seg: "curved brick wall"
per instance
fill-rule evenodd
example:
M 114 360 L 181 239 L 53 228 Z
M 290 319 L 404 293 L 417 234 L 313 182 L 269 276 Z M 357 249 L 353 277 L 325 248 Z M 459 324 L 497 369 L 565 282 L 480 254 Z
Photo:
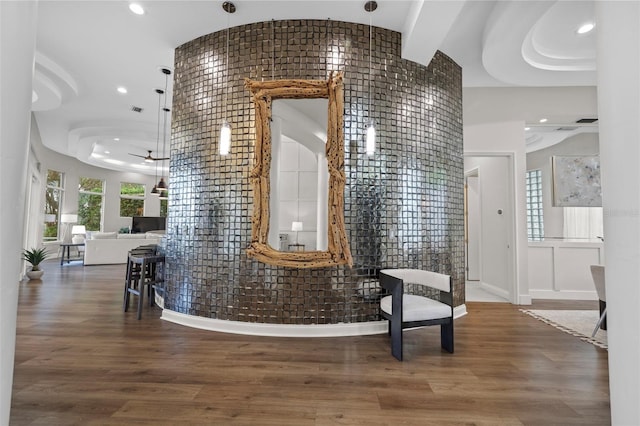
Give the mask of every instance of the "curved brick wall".
M 428 68 L 400 58 L 400 33 L 374 27 L 373 58 L 372 113 L 378 128 L 378 149 L 374 157 L 364 155 L 363 130 L 367 116 L 369 71 L 369 28 L 365 25 L 328 21 L 298 20 L 257 23 L 230 29 L 229 69 L 226 65 L 226 30 L 200 37 L 176 49 L 171 146 L 169 213 L 167 232 L 167 290 L 165 306 L 177 312 L 211 318 L 250 322 L 292 324 L 324 324 L 378 320 L 375 270 L 384 267 L 422 268 L 454 275 L 456 305 L 464 303 L 464 255 L 462 111 L 461 68 L 439 51 Z M 285 78 L 326 79 L 330 70 L 345 71 L 345 221 L 355 266 L 300 270 L 268 266 L 245 256 L 251 232 L 252 193 L 248 177 L 253 154 L 254 129 L 252 100 L 244 87 L 244 78 L 258 79 Z M 221 158 L 217 153 L 218 128 L 224 117 L 233 125 L 232 154 Z M 223 104 L 226 81 L 230 81 L 228 103 Z

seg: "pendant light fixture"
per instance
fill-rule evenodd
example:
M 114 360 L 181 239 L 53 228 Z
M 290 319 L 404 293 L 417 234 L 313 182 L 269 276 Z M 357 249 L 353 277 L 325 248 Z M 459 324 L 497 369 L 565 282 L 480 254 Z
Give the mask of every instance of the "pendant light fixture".
M 366 129 L 366 155 L 374 155 L 376 148 L 376 132 L 375 123 L 371 115 L 371 101 L 372 93 L 371 89 L 372 75 L 372 68 L 371 64 L 372 52 L 372 12 L 377 9 L 377 1 L 369 1 L 365 3 L 364 9 L 370 14 L 369 17 L 369 78 L 368 111 L 369 120 Z
M 162 153 L 163 159 L 165 156 L 166 134 L 167 130 L 166 128 L 168 121 L 167 116 L 170 111 L 170 109 L 164 106 L 163 110 L 164 114 L 164 118 L 163 123 L 164 123 L 163 136 L 163 148 Z M 158 187 L 160 192 L 159 197 L 162 201 L 168 199 L 168 187 L 165 182 L 163 177 L 158 184 Z M 165 106 L 166 104 L 166 96 L 165 98 Z M 163 162 L 163 169 L 164 167 L 164 159 Z
M 159 151 L 160 127 L 161 112 L 161 97 L 164 92 L 162 89 L 155 89 L 155 91 L 158 95 L 158 107 L 157 128 L 156 149 L 156 153 L 160 152 Z M 155 165 L 155 177 L 154 181 L 157 181 L 158 173 L 158 165 L 157 161 L 154 161 Z M 158 195 L 159 193 L 156 183 L 153 188 L 150 192 L 151 194 Z
M 228 155 L 230 151 L 231 141 L 231 126 L 226 119 L 228 107 L 229 78 L 229 25 L 230 15 L 236 11 L 235 5 L 231 2 L 225 1 L 222 6 L 223 10 L 227 13 L 226 48 L 226 61 L 225 65 L 226 69 L 226 84 L 224 96 L 224 103 L 223 105 L 225 118 L 220 128 L 219 145 L 219 151 L 220 155 Z
M 168 119 L 167 115 L 170 110 L 167 106 L 167 97 L 166 95 L 168 87 L 168 79 L 171 72 L 168 68 L 161 68 L 161 72 L 165 75 L 164 106 L 162 109 L 163 113 L 163 136 L 162 159 L 162 167 L 164 171 L 165 156 L 166 148 L 166 139 Z M 164 173 L 157 185 L 158 191 L 163 192 L 168 190 L 168 187 L 164 179 Z

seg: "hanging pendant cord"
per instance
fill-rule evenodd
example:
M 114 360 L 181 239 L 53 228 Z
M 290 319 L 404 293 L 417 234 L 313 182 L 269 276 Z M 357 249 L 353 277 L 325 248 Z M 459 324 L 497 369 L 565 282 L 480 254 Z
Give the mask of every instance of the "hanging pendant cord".
M 369 120 L 373 119 L 371 118 L 371 97 L 372 93 L 371 89 L 372 71 L 371 65 L 372 61 L 371 62 L 372 50 L 372 15 L 371 17 L 372 12 L 369 12 L 369 49 L 369 85 L 368 110 Z
M 159 89 L 156 90 L 156 91 L 158 95 L 158 105 L 157 112 L 158 110 L 157 123 L 157 128 L 156 149 L 156 155 L 160 154 L 159 153 L 159 147 L 160 131 L 161 109 L 161 94 Z M 157 183 L 158 167 L 158 162 L 154 160 L 155 166 L 155 180 Z
M 162 158 L 165 158 L 166 140 L 166 138 L 167 114 L 169 110 L 167 107 L 167 98 L 168 82 L 168 78 L 169 74 L 165 72 L 165 80 L 164 101 L 164 105 L 163 112 L 164 110 L 163 133 L 163 145 Z M 163 159 L 162 161 L 163 165 L 163 169 L 165 160 Z M 164 177 L 164 172 L 163 175 Z
M 226 43 L 226 78 L 225 99 L 224 104 L 225 118 L 226 121 L 228 106 L 228 97 L 230 81 L 229 76 L 230 67 L 229 66 L 229 36 L 230 32 L 229 28 L 230 22 L 230 13 L 227 13 L 227 20 Z

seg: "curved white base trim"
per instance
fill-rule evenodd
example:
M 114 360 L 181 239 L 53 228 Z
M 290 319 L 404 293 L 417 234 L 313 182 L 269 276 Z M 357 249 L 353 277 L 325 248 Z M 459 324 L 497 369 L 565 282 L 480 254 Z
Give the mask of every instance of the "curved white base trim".
M 280 324 L 254 323 L 214 319 L 183 314 L 163 308 L 161 319 L 178 324 L 190 327 L 213 331 L 236 334 L 277 337 L 338 337 L 367 335 L 387 333 L 388 328 L 386 320 L 378 321 L 355 323 L 323 324 L 300 325 L 294 324 Z M 454 318 L 458 318 L 467 314 L 466 305 L 454 306 Z
M 461 304 L 463 305 L 456 306 L 453 311 L 454 319 L 457 319 L 463 316 L 467 315 L 467 313 L 466 304 Z
M 213 331 L 247 335 L 279 337 L 337 337 L 367 335 L 387 333 L 387 320 L 357 323 L 345 323 L 321 325 L 314 324 L 308 325 L 253 323 L 214 319 L 187 315 L 166 309 L 164 309 L 161 318 L 165 320 L 190 327 Z

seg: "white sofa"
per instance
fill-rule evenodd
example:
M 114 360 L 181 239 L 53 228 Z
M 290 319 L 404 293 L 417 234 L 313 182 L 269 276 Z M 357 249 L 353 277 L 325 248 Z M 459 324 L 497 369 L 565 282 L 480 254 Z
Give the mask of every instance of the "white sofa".
M 115 264 L 127 263 L 127 252 L 139 246 L 151 244 L 159 244 L 160 240 L 162 236 L 156 233 L 138 234 L 118 234 L 114 232 L 97 233 L 95 232 L 87 236 L 85 241 L 84 260 L 84 265 Z

